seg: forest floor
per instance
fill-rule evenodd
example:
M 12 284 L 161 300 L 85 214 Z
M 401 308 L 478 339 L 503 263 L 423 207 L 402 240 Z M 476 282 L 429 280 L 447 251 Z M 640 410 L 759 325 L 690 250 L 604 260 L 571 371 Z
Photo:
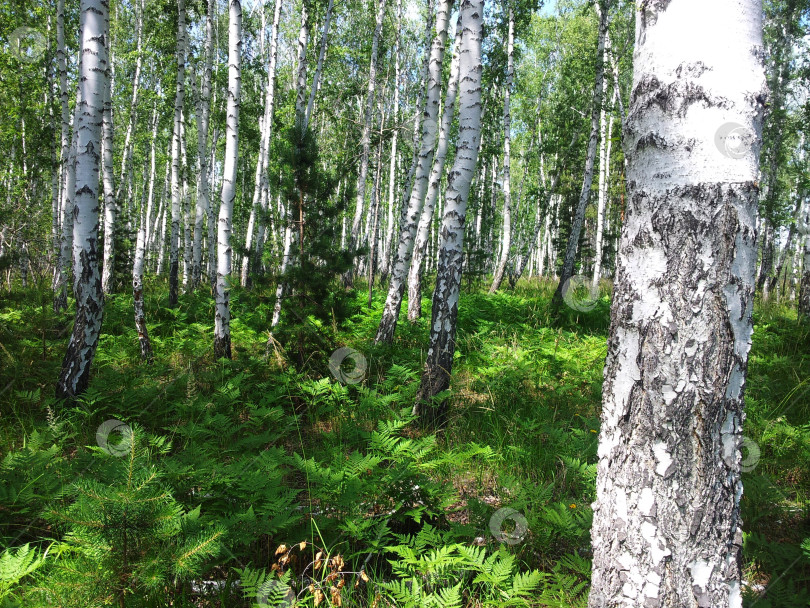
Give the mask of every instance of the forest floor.
M 516 289 L 491 296 L 473 286 L 462 294 L 448 425 L 435 434 L 416 427 L 410 413 L 428 343 L 429 297 L 424 298 L 425 316 L 413 325 L 402 317 L 393 345 L 372 344 L 385 293 L 378 288 L 370 311 L 363 290 L 357 291 L 357 313 L 344 328 L 321 328 L 322 348 L 309 348 L 298 370 L 278 347 L 266 350 L 273 286 L 231 291 L 234 360 L 214 361 L 212 352 L 213 303 L 205 290 L 181 296 L 179 308 L 168 309 L 165 284 L 148 285 L 146 313 L 156 360 L 149 366 L 140 362 L 130 294 L 110 295 L 89 391 L 74 404 L 59 403 L 51 396 L 72 323 L 72 312 L 53 314 L 49 289 L 21 289 L 0 295 L 0 550 L 0 606 L 258 606 L 289 605 L 294 593 L 300 606 L 586 606 L 588 592 L 591 522 L 602 376 L 609 319 L 609 297 L 605 294 L 590 313 L 567 310 L 554 324 L 548 312 L 553 283 L 521 280 Z M 761 608 L 810 606 L 810 326 L 799 324 L 791 308 L 758 304 L 746 394 L 743 515 L 746 606 Z M 328 358 L 339 346 L 354 349 L 336 375 L 329 373 Z

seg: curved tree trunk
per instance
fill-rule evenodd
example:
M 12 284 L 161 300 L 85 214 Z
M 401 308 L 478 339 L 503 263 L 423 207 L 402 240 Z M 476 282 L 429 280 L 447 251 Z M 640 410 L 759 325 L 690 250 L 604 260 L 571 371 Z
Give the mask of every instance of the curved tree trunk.
M 458 88 L 459 52 L 461 33 L 461 28 L 457 27 L 456 37 L 447 90 L 445 98 L 438 143 L 429 180 L 428 190 L 417 228 L 410 268 L 408 274 L 408 319 L 413 322 L 421 317 L 421 287 L 424 261 L 436 202 L 438 198 L 449 142 L 449 133 L 454 115 Z
M 557 310 L 563 301 L 563 291 L 568 281 L 573 275 L 574 264 L 584 221 L 586 209 L 592 185 L 597 145 L 599 137 L 599 118 L 603 101 L 604 60 L 604 53 L 609 17 L 606 2 L 604 5 L 598 3 L 596 7 L 599 15 L 599 26 L 595 85 L 593 91 L 591 115 L 591 129 L 587 152 L 583 183 L 566 249 L 558 285 L 552 299 L 552 306 Z
M 79 87 L 80 91 L 76 175 L 73 251 L 74 269 L 74 291 L 76 299 L 76 315 L 72 334 L 62 365 L 56 387 L 56 397 L 73 398 L 83 393 L 88 387 L 90 370 L 97 346 L 102 323 L 104 296 L 102 290 L 98 255 L 99 219 L 99 175 L 101 152 L 101 129 L 105 103 L 109 96 L 108 57 L 109 10 L 107 0 L 81 0 L 81 42 L 82 56 Z
M 744 384 L 751 340 L 756 251 L 757 184 L 763 96 L 765 91 L 760 0 L 683 0 L 645 4 L 636 15 L 633 93 L 626 123 L 628 206 L 622 231 L 605 374 L 592 538 L 593 566 L 590 608 L 625 606 L 719 608 L 741 608 L 741 458 Z M 715 131 L 730 123 L 741 124 L 750 136 L 750 147 L 734 159 L 715 146 Z M 690 44 L 682 44 L 685 31 L 690 31 Z
M 449 386 L 455 348 L 455 340 L 462 267 L 464 228 L 467 201 L 472 180 L 475 173 L 481 133 L 481 81 L 482 71 L 481 54 L 484 0 L 462 0 L 460 10 L 462 33 L 459 64 L 459 128 L 455 161 L 448 177 L 441 236 L 441 248 L 435 289 L 433 296 L 430 342 L 424 371 L 414 405 L 414 413 L 427 423 L 443 423 L 444 407 L 433 408 L 427 402 Z
M 440 0 L 436 20 L 436 35 L 431 45 L 429 64 L 426 101 L 418 163 L 408 204 L 400 226 L 400 236 L 395 256 L 392 264 L 389 288 L 382 316 L 374 342 L 392 342 L 400 311 L 413 249 L 415 235 L 428 188 L 438 130 L 437 123 L 440 102 L 441 82 L 441 72 L 452 0 Z
M 218 223 L 217 252 L 217 277 L 215 297 L 215 315 L 214 352 L 215 358 L 231 358 L 230 314 L 229 305 L 229 283 L 231 273 L 232 251 L 230 241 L 231 237 L 233 208 L 236 191 L 238 156 L 238 132 L 241 95 L 242 8 L 240 0 L 229 0 L 228 87 L 226 144 L 221 201 Z

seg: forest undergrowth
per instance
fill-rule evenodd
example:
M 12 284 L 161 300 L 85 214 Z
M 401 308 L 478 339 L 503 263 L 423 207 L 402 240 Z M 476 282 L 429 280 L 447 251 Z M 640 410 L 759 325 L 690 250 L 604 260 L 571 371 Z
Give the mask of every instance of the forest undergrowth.
M 606 292 L 589 313 L 567 310 L 554 322 L 549 309 L 554 283 L 522 280 L 514 290 L 490 296 L 473 285 L 461 299 L 456 353 L 447 426 L 437 433 L 421 429 L 410 414 L 427 347 L 430 298 L 419 323 L 401 322 L 393 345 L 372 344 L 385 293 L 377 291 L 370 311 L 360 288 L 348 329 L 317 326 L 322 345 L 303 365 L 267 339 L 274 292 L 263 285 L 231 291 L 233 360 L 214 360 L 211 345 L 212 302 L 205 290 L 181 296 L 178 308 L 170 309 L 163 284 L 147 285 L 146 311 L 155 359 L 151 366 L 141 363 L 130 294 L 107 297 L 103 329 L 89 391 L 76 403 L 58 402 L 52 395 L 74 312 L 52 313 L 52 293 L 43 286 L 1 294 L 0 305 L 0 606 L 324 606 L 586 606 L 589 590 L 591 505 L 594 495 L 602 375 L 609 318 L 609 298 Z M 799 323 L 790 307 L 770 303 L 758 306 L 746 393 L 743 496 L 745 606 L 761 608 L 807 606 L 810 601 L 810 325 Z

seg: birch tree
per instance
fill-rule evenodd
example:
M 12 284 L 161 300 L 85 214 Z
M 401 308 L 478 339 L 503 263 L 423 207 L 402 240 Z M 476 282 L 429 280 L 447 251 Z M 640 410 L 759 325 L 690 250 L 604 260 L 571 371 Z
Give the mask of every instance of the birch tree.
M 391 269 L 390 283 L 381 321 L 375 338 L 375 342 L 392 342 L 399 315 L 418 224 L 428 188 L 438 130 L 438 118 L 442 77 L 441 72 L 452 0 L 440 0 L 437 11 L 436 24 L 436 35 L 432 41 L 429 59 L 427 92 L 418 162 L 407 207 L 400 226 L 400 237 Z
M 689 606 L 719 608 L 742 607 L 740 580 L 742 534 L 740 516 L 743 395 L 751 336 L 756 254 L 757 177 L 765 87 L 760 0 L 683 1 L 644 3 L 636 13 L 636 43 L 631 103 L 626 122 L 627 206 L 621 239 L 605 370 L 592 541 L 594 555 L 590 608 Z M 740 138 L 717 143 L 714 136 L 730 124 L 739 125 Z M 685 31 L 690 31 L 689 45 L 682 42 Z
M 145 318 L 144 305 L 143 280 L 147 235 L 153 201 L 156 166 L 156 157 L 155 142 L 157 135 L 157 115 L 156 111 L 153 115 L 152 137 L 150 151 L 150 167 L 147 200 L 146 204 L 139 214 L 139 226 L 136 239 L 132 284 L 133 290 L 134 315 L 135 327 L 138 335 L 140 351 L 142 360 L 151 363 L 152 359 L 152 350 Z
M 421 317 L 421 287 L 424 261 L 436 202 L 438 198 L 449 144 L 449 134 L 455 112 L 458 87 L 459 53 L 461 34 L 461 28 L 457 27 L 447 91 L 445 98 L 437 147 L 429 180 L 428 192 L 422 209 L 416 234 L 411 262 L 408 274 L 408 320 L 415 321 Z
M 181 169 L 181 144 L 182 116 L 185 92 L 184 84 L 185 76 L 186 33 L 185 16 L 185 0 L 177 0 L 178 12 L 178 23 L 176 57 L 176 90 L 174 108 L 174 120 L 171 161 L 171 224 L 169 274 L 169 307 L 177 306 L 178 296 L 179 250 L 180 233 L 181 193 L 180 173 Z
M 90 370 L 97 346 L 102 323 L 104 299 L 99 266 L 99 174 L 101 154 L 101 128 L 105 103 L 109 95 L 108 49 L 109 35 L 108 0 L 81 0 L 81 45 L 82 55 L 79 84 L 79 111 L 75 176 L 73 255 L 74 294 L 76 298 L 76 314 L 73 330 L 61 368 L 56 387 L 56 397 L 72 398 L 82 394 L 88 387 Z
M 202 271 L 202 241 L 204 220 L 209 211 L 211 200 L 209 186 L 208 139 L 209 122 L 211 109 L 211 81 L 213 54 L 213 20 L 216 9 L 215 0 L 208 0 L 205 34 L 205 44 L 203 56 L 204 64 L 202 78 L 199 88 L 199 99 L 196 105 L 197 131 L 197 167 L 198 171 L 193 240 L 192 271 L 192 288 L 197 287 L 201 281 Z M 213 247 L 213 243 L 208 242 L 209 249 Z
M 504 277 L 511 247 L 512 224 L 511 213 L 512 209 L 511 182 L 511 111 L 510 104 L 514 75 L 514 33 L 515 23 L 514 8 L 510 0 L 508 4 L 507 68 L 506 81 L 504 91 L 503 125 L 504 133 L 504 152 L 503 171 L 502 175 L 504 200 L 502 213 L 503 223 L 501 246 L 501 252 L 489 291 L 491 295 L 499 289 Z
M 585 212 L 591 191 L 599 132 L 601 107 L 603 102 L 604 58 L 605 43 L 608 29 L 608 9 L 606 0 L 599 0 L 596 5 L 599 19 L 596 57 L 597 61 L 595 81 L 592 98 L 591 119 L 591 128 L 587 151 L 583 182 L 571 229 L 566 248 L 558 286 L 552 300 L 553 307 L 557 308 L 562 304 L 563 292 L 573 274 L 576 255 L 585 217 Z
M 386 4 L 386 0 L 379 0 L 372 43 L 371 54 L 369 64 L 369 73 L 367 86 L 361 138 L 361 156 L 357 182 L 357 190 L 354 216 L 352 224 L 350 240 L 350 251 L 356 251 L 364 209 L 371 140 L 372 116 L 376 90 L 376 77 L 378 56 L 379 40 L 381 35 Z M 353 272 L 349 272 L 344 279 L 349 285 L 353 280 Z
M 214 353 L 216 358 L 231 358 L 229 287 L 232 259 L 231 240 L 233 208 L 236 191 L 238 156 L 238 132 L 241 97 L 242 10 L 240 0 L 229 0 L 228 73 L 228 85 L 226 145 L 222 188 L 217 237 L 217 277 L 215 297 L 215 316 Z
M 482 68 L 481 55 L 484 0 L 462 0 L 460 8 L 460 21 L 462 32 L 459 54 L 459 110 L 456 154 L 453 166 L 448 176 L 441 233 L 438 269 L 433 299 L 429 349 L 413 412 L 427 422 L 441 422 L 444 415 L 443 406 L 437 409 L 428 405 L 427 401 L 448 387 L 453 361 L 463 257 L 464 227 L 467 201 L 472 179 L 476 169 L 481 133 L 481 84 Z

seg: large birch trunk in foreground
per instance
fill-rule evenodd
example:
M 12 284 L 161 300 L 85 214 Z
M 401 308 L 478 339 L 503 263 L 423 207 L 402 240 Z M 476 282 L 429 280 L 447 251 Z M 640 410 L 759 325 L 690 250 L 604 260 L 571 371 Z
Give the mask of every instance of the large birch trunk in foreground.
M 88 387 L 90 370 L 97 346 L 103 318 L 103 296 L 99 264 L 99 174 L 101 155 L 101 128 L 105 102 L 109 94 L 108 50 L 106 46 L 109 40 L 108 0 L 81 0 L 82 31 L 81 36 L 82 57 L 80 75 L 80 105 L 75 175 L 73 255 L 74 265 L 74 292 L 76 299 L 76 315 L 72 334 L 62 365 L 56 388 L 57 397 L 72 398 L 84 392 Z
M 647 4 L 637 13 L 632 98 L 625 126 L 628 197 L 620 247 L 606 363 L 592 540 L 594 554 L 590 608 L 641 607 L 741 608 L 741 457 L 744 385 L 751 338 L 756 255 L 757 184 L 764 85 L 761 0 L 682 0 Z M 719 140 L 732 124 L 741 138 Z
M 229 58 L 226 145 L 220 210 L 218 222 L 217 253 L 217 278 L 215 296 L 215 323 L 214 350 L 215 358 L 231 357 L 230 317 L 229 304 L 229 285 L 232 262 L 231 236 L 233 208 L 236 191 L 238 152 L 238 131 L 241 94 L 242 9 L 240 0 L 229 0 Z
M 435 289 L 433 295 L 430 341 L 425 368 L 414 406 L 414 414 L 419 414 L 424 422 L 441 422 L 444 416 L 443 407 L 435 409 L 426 402 L 448 387 L 453 361 L 463 257 L 463 242 L 467 200 L 477 161 L 481 131 L 481 86 L 482 68 L 481 55 L 484 0 L 462 0 L 460 20 L 462 29 L 459 65 L 459 127 L 455 161 L 449 174 L 444 209 L 444 216 L 440 236 L 441 247 Z
M 417 167 L 407 208 L 400 226 L 400 237 L 391 269 L 390 284 L 375 342 L 392 342 L 398 320 L 417 229 L 423 205 L 428 189 L 438 129 L 437 121 L 440 103 L 441 81 L 441 72 L 447 35 L 451 4 L 451 0 L 440 0 L 436 22 L 436 34 L 431 46 L 428 72 L 427 99 L 422 126 L 422 136 Z

